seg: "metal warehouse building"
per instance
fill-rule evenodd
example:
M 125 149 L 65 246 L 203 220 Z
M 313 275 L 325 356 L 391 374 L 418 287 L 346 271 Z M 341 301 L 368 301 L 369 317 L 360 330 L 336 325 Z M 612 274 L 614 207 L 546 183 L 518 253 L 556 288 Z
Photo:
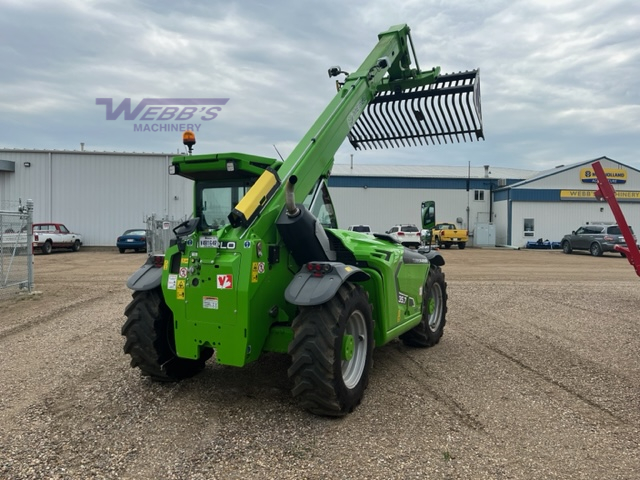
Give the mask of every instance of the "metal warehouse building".
M 521 246 L 527 242 L 541 238 L 545 240 L 560 241 L 563 235 L 577 229 L 581 225 L 597 222 L 615 222 L 614 217 L 607 203 L 597 201 L 594 194 L 597 187 L 596 179 L 592 166 L 595 161 L 599 161 L 616 191 L 616 195 L 628 224 L 640 228 L 640 171 L 606 157 L 603 157 L 575 164 L 557 167 L 540 173 L 521 182 L 495 190 L 493 195 L 495 216 L 496 244 L 505 244 Z
M 607 205 L 596 201 L 593 196 L 596 186 L 590 166 L 594 160 L 542 172 L 494 167 L 335 165 L 329 183 L 340 227 L 345 228 L 351 224 L 369 224 L 374 231 L 385 231 L 397 223 L 419 223 L 421 201 L 435 200 L 438 221 L 452 221 L 470 230 L 472 245 L 508 245 L 523 246 L 527 241 L 542 238 L 555 241 L 582 223 L 593 221 L 614 221 Z M 83 234 L 86 246 L 113 246 L 118 235 L 128 228 L 143 228 L 148 217 L 152 216 L 175 221 L 188 218 L 192 211 L 192 186 L 190 180 L 167 174 L 172 154 L 0 149 L 0 209 L 34 200 L 34 222 L 55 221 L 64 223 L 72 230 Z M 631 225 L 640 225 L 640 171 L 604 157 L 599 159 L 619 194 L 623 211 Z

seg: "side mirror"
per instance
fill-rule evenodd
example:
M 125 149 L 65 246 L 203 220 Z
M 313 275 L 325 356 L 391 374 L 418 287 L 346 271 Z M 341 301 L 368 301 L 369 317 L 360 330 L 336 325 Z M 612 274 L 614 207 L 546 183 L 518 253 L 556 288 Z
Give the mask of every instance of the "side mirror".
M 185 236 L 189 235 L 194 232 L 195 232 L 200 222 L 200 217 L 196 217 L 181 223 L 173 229 L 174 234 L 179 238 Z

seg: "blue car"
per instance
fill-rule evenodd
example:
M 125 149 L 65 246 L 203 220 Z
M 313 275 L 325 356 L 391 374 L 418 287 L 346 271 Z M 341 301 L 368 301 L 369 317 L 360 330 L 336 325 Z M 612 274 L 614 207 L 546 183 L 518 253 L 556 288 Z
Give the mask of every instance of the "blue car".
M 125 251 L 129 249 L 138 252 L 147 252 L 146 231 L 143 229 L 130 229 L 125 231 L 122 235 L 117 238 L 116 245 L 120 253 L 125 253 Z

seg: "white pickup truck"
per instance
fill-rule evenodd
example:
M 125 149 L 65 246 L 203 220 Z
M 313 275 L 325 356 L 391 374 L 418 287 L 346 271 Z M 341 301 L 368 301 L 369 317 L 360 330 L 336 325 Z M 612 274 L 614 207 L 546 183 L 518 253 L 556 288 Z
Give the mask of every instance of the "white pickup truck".
M 33 240 L 32 244 L 34 251 L 39 248 L 43 254 L 50 254 L 53 249 L 62 248 L 68 248 L 75 252 L 79 250 L 83 242 L 81 234 L 71 232 L 64 224 L 52 222 L 53 223 L 33 223 Z

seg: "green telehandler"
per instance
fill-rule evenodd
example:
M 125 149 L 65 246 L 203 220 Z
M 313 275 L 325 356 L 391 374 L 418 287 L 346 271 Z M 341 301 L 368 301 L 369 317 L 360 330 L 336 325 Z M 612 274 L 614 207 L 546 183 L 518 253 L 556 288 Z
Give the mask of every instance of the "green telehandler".
M 333 66 L 327 73 L 336 78 L 337 93 L 289 156 L 283 160 L 239 153 L 191 154 L 195 138 L 189 133 L 182 138 L 190 153 L 172 158 L 168 173 L 194 180 L 194 216 L 174 229 L 176 239 L 163 255 L 152 255 L 126 282 L 134 297 L 125 310 L 124 351 L 142 374 L 158 381 L 178 381 L 200 372 L 212 355 L 219 364 L 241 367 L 260 358 L 265 351 L 289 354 L 291 361 L 288 371 L 293 395 L 305 409 L 318 415 L 343 416 L 360 404 L 369 379 L 373 349 L 398 338 L 409 346 L 428 347 L 439 343 L 445 325 L 448 301 L 442 259 L 437 251 L 426 248 L 411 251 L 384 234 L 370 235 L 339 229 L 327 184 L 336 151 L 347 138 L 356 150 L 483 139 L 478 70 L 444 75 L 438 67 L 422 72 L 417 63 L 408 25 L 397 25 L 378 35 L 378 43 L 359 68 L 351 74 Z M 423 220 L 429 216 L 423 204 Z

